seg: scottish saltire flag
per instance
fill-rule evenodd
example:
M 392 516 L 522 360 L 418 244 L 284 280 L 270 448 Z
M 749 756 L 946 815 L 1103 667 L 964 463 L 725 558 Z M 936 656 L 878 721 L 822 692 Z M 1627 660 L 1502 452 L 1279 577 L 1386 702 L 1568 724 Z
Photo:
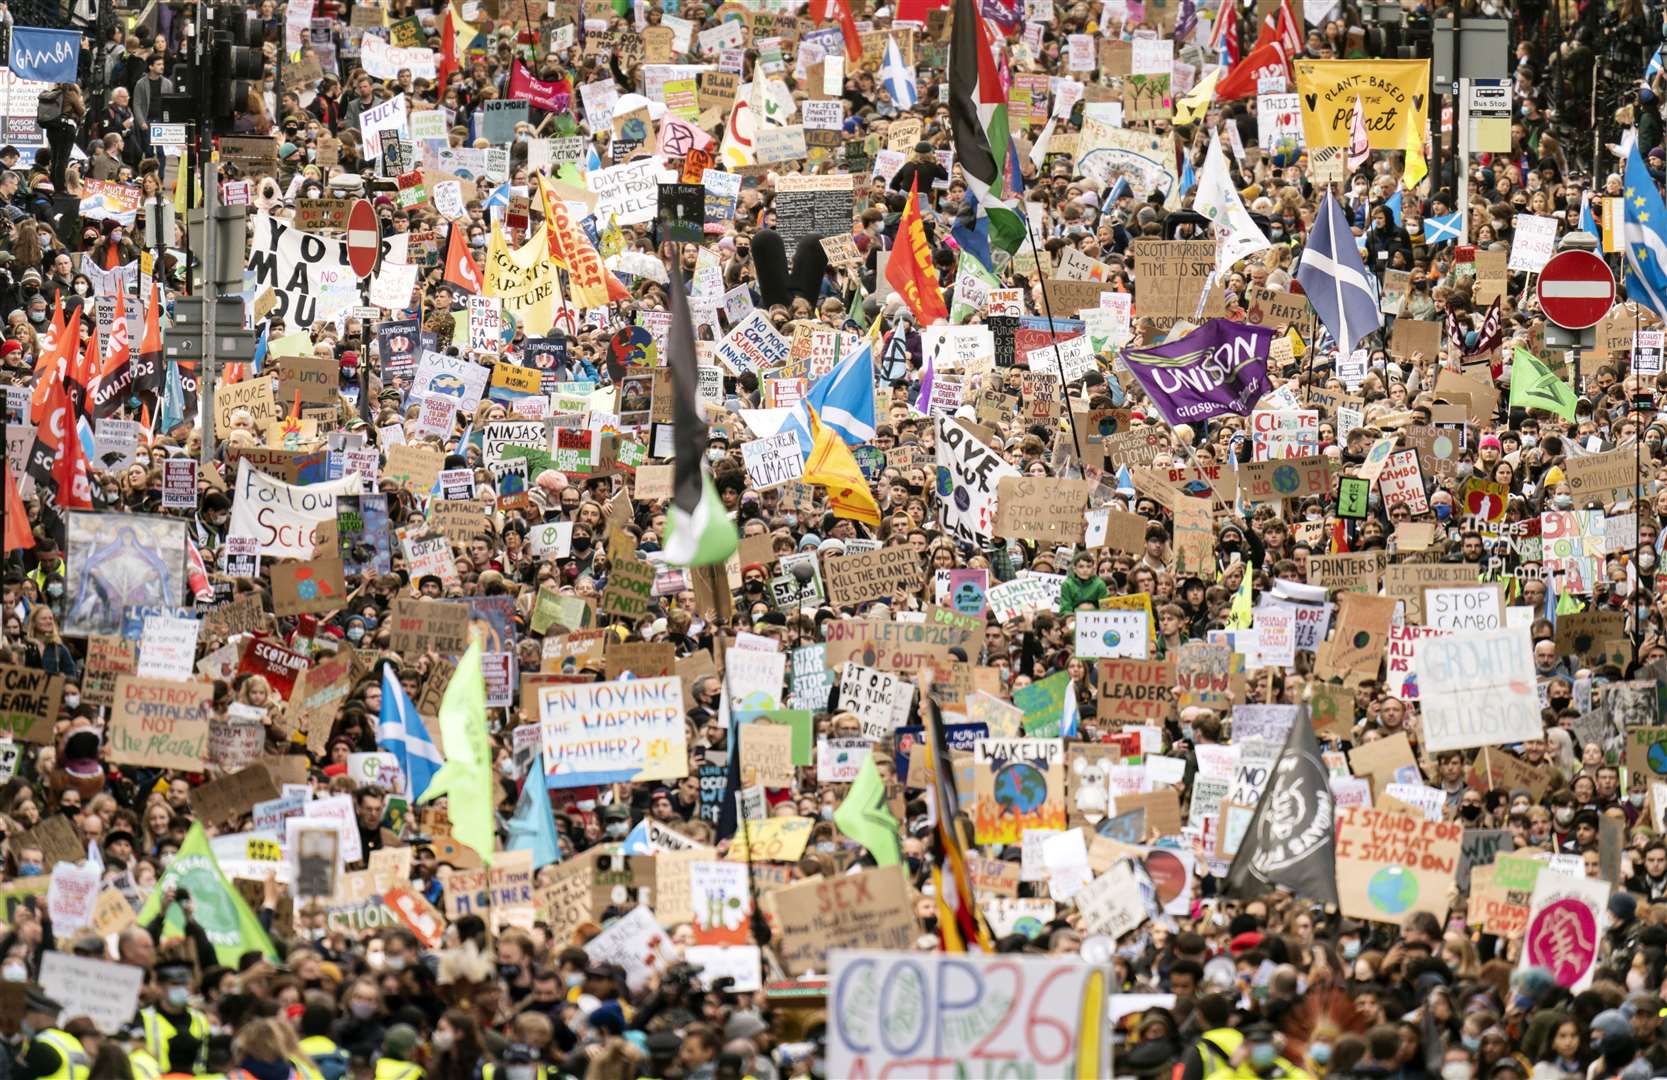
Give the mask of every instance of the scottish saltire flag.
M 1385 201 L 1385 206 L 1390 212 L 1395 225 L 1399 227 L 1403 225 L 1403 212 L 1402 191 L 1398 188 L 1393 195 Z
M 888 35 L 884 58 L 879 73 L 883 85 L 899 110 L 912 108 L 919 102 L 919 94 L 914 70 L 906 65 L 900 50 L 894 38 Z
M 424 793 L 444 761 L 437 747 L 428 734 L 424 722 L 389 665 L 383 665 L 382 693 L 377 735 L 378 748 L 395 756 L 406 786 L 405 797 L 413 802 Z
M 1664 50 L 1667 50 L 1667 43 L 1663 43 L 1652 55 L 1646 69 L 1645 78 L 1645 84 L 1652 82 L 1655 76 L 1667 69 L 1664 65 Z
M 1462 216 L 1458 211 L 1444 216 L 1428 216 L 1423 219 L 1423 224 L 1426 243 L 1431 245 L 1449 242 L 1462 242 L 1461 228 L 1462 224 Z
M 1179 181 L 1179 193 L 1183 197 L 1196 186 L 1197 180 L 1190 153 L 1183 156 L 1183 157 L 1183 166 Z M 1120 177 L 1119 184 L 1124 184 L 1124 180 Z
M 493 216 L 493 210 L 507 211 L 511 201 L 510 184 L 506 181 L 493 190 L 482 205 L 490 220 Z
M 1359 341 L 1380 328 L 1381 322 L 1376 295 L 1339 204 L 1333 194 L 1328 190 L 1317 212 L 1315 225 L 1309 237 L 1296 277 L 1320 318 L 1322 324 L 1336 341 L 1342 354 L 1351 354 Z
M 1601 230 L 1591 210 L 1591 193 L 1587 191 L 1582 193 L 1580 213 L 1578 225 L 1580 230 L 1585 231 L 1601 239 Z
M 872 341 L 864 341 L 862 345 L 849 354 L 816 382 L 783 424 L 780 431 L 794 430 L 799 433 L 801 453 L 808 461 L 813 442 L 808 409 L 814 408 L 822 424 L 834 430 L 847 445 L 854 446 L 871 441 L 875 436 L 877 419 L 874 389 L 875 375 Z
M 1626 263 L 1625 285 L 1629 297 L 1644 303 L 1659 316 L 1667 318 L 1667 215 L 1660 192 L 1646 167 L 1634 133 L 1627 136 L 1623 207 L 1623 235 Z

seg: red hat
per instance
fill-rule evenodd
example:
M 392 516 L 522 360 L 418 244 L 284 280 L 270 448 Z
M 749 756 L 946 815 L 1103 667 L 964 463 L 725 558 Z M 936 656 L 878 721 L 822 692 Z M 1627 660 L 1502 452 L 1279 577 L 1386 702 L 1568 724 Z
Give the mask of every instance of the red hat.
M 1264 940 L 1264 935 L 1254 931 L 1247 931 L 1232 938 L 1229 944 L 1229 950 L 1235 957 L 1260 946 Z
M 23 350 L 20 342 L 12 339 L 8 339 L 0 344 L 0 357 L 8 356 L 14 353 L 19 353 Z

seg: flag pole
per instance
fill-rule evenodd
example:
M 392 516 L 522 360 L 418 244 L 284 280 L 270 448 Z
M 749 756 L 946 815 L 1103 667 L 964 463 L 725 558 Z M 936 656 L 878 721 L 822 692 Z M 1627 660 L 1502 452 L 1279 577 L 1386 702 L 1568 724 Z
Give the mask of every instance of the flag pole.
M 1050 339 L 1061 383 L 1061 397 L 1071 431 L 1073 451 L 1078 452 L 1079 462 L 1082 444 L 1078 435 L 1061 356 L 1055 334 L 1051 305 L 1046 290 L 1042 263 L 1029 217 L 1027 212 L 1024 216 L 1026 232 L 1037 266 L 1037 280 L 1042 292 L 1044 310 L 1049 322 Z

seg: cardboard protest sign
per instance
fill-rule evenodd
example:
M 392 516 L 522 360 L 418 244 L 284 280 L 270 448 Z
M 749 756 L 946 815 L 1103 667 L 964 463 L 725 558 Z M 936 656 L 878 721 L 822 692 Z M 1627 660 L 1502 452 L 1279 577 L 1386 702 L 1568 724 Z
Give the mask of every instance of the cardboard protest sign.
M 64 678 L 44 671 L 17 665 L 0 664 L 0 730 L 0 734 L 16 739 L 44 743 L 53 741 L 54 724 L 58 718 L 62 702 Z
M 1454 883 L 1462 846 L 1463 826 L 1456 822 L 1430 822 L 1417 817 L 1366 807 L 1352 807 L 1341 810 L 1336 848 L 1339 895 L 1344 917 L 1400 925 L 1412 911 L 1427 911 L 1444 921 L 1447 913 L 1448 894 Z
M 917 592 L 921 586 L 922 573 L 920 559 L 911 546 L 894 546 L 853 554 L 824 556 L 822 569 L 827 586 L 829 601 L 836 607 L 847 607 L 888 597 L 898 598 Z
M 979 739 L 974 748 L 975 785 L 974 824 L 978 843 L 1017 843 L 1026 829 L 1063 829 L 1066 824 L 1066 791 L 1064 757 L 1059 738 L 1025 739 Z
M 1489 631 L 1475 631 L 1427 639 L 1416 643 L 1412 666 L 1417 679 L 1424 723 L 1424 745 L 1427 753 L 1489 745 L 1499 746 L 1543 736 L 1528 626 Z
M 1015 1061 L 1034 1061 L 1040 1073 L 1059 1073 L 1073 1062 L 1083 1075 L 1112 1075 L 1110 1039 L 1103 1036 L 1112 978 L 1107 967 L 1084 964 L 1059 965 L 1041 957 L 1024 957 L 839 950 L 830 953 L 828 1075 L 844 1077 L 876 1075 L 895 1055 L 881 1048 L 881 1032 L 896 1047 L 921 1046 L 941 1034 L 940 1053 L 971 1071 L 994 1072 Z M 1009 1014 L 1048 1019 L 1055 1042 L 1047 1045 L 1026 1038 L 1024 1025 L 1004 1025 L 999 1018 Z M 956 986 L 964 986 L 968 993 L 949 1002 Z
M 274 611 L 279 615 L 320 614 L 338 610 L 346 602 L 347 594 L 342 559 L 334 557 L 318 557 L 305 562 L 277 561 L 271 565 Z
M 790 727 L 765 723 L 752 723 L 739 726 L 742 779 L 744 785 L 761 784 L 767 788 L 784 789 L 792 786 L 794 778 L 793 745 L 793 732 Z
M 679 778 L 687 774 L 688 764 L 680 677 L 672 676 L 613 682 L 543 686 L 537 691 L 547 785 L 552 788 L 585 786 L 593 784 Z
M 50 949 L 42 954 L 39 981 L 42 990 L 74 1015 L 88 1017 L 99 1031 L 107 1035 L 116 1035 L 124 1029 L 138 1008 L 139 992 L 144 982 L 144 969 L 135 966 L 111 962 Z
M 1004 476 L 998 482 L 994 526 L 995 534 L 1058 544 L 1073 544 L 1082 542 L 1086 525 L 1083 514 L 1095 485 L 1092 481 L 1049 477 Z
M 206 759 L 213 688 L 205 683 L 150 679 L 122 675 L 117 679 L 108 738 L 110 758 L 115 763 L 199 771 Z
M 406 598 L 396 598 L 393 603 L 389 623 L 391 648 L 402 655 L 415 656 L 430 651 L 449 656 L 460 656 L 467 649 L 470 618 L 468 606 L 460 603 L 437 603 L 431 600 L 413 600 Z
M 1130 723 L 1160 723 L 1167 718 L 1174 703 L 1175 664 L 1173 660 L 1154 661 L 1133 659 L 1102 660 L 1096 667 L 1099 677 L 1097 716 L 1103 720 Z

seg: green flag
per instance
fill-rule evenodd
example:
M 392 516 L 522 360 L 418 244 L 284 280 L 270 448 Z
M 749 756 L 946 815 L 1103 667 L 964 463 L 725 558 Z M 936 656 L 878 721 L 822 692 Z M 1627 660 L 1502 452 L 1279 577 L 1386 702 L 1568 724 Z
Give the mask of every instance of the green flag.
M 442 795 L 448 795 L 448 813 L 454 839 L 474 850 L 489 867 L 496 844 L 494 809 L 497 801 L 493 777 L 493 758 L 488 736 L 486 697 L 481 657 L 481 644 L 477 637 L 464 653 L 445 691 L 439 710 L 439 722 L 447 760 L 417 802 L 427 803 Z M 532 777 L 528 782 L 540 782 L 541 777 Z
M 863 846 L 881 867 L 895 865 L 901 862 L 899 826 L 887 807 L 885 787 L 870 751 L 847 795 L 835 812 L 833 820 L 840 831 Z
M 1566 382 L 1555 374 L 1538 358 L 1519 346 L 1514 349 L 1509 403 L 1510 407 L 1538 408 L 1555 414 L 1567 420 L 1574 420 L 1577 396 Z
M 194 822 L 175 857 L 139 912 L 139 925 L 147 925 L 158 915 L 162 896 L 172 887 L 189 896 L 194 904 L 194 917 L 214 946 L 218 962 L 235 970 L 242 955 L 250 951 L 258 951 L 274 961 L 279 958 L 269 937 L 238 891 L 230 885 L 220 868 L 201 824 Z M 184 935 L 184 916 L 177 903 L 168 908 L 164 925 L 166 933 Z

